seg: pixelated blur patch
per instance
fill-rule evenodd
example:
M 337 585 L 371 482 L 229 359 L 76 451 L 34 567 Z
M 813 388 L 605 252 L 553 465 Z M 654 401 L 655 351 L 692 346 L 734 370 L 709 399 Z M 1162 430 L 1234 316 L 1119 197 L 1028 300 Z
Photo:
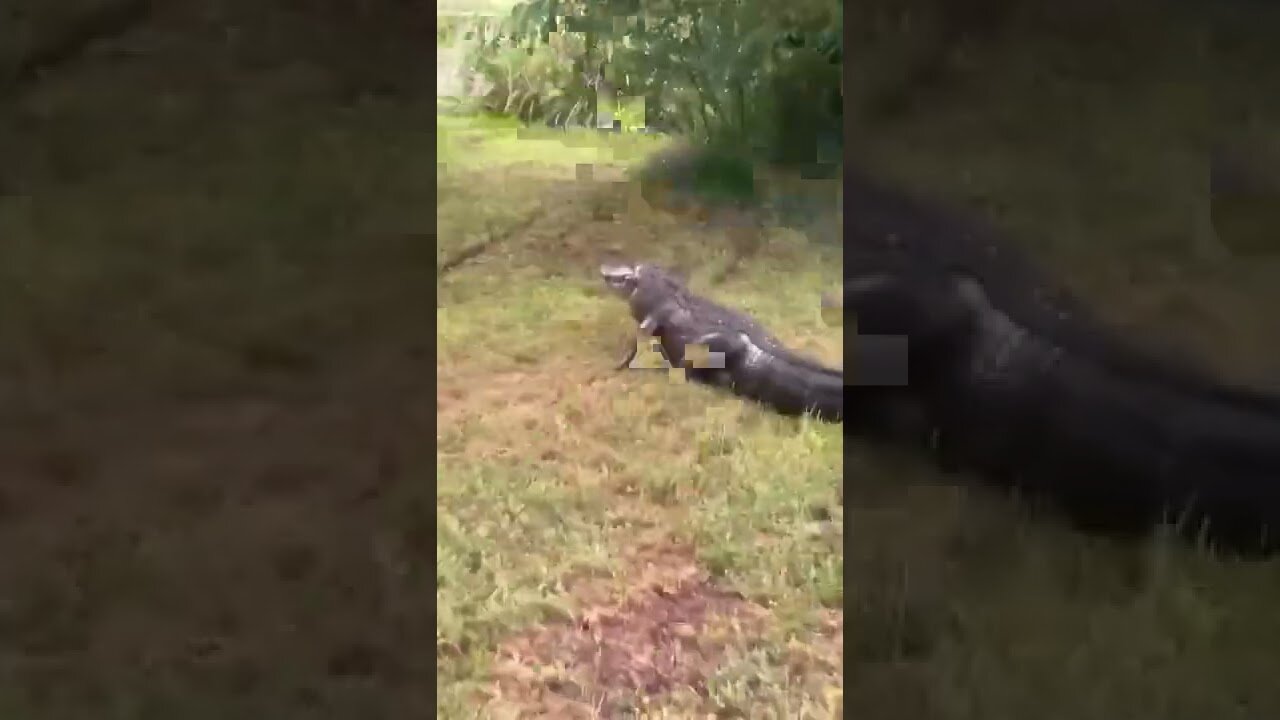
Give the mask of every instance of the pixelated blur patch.
M 701 369 L 725 369 L 725 357 L 723 352 L 711 351 L 708 345 L 702 344 L 690 344 L 686 346 L 685 357 L 686 365 Z
M 652 370 L 670 369 L 670 365 L 662 353 L 657 339 L 647 336 L 640 335 L 635 338 L 636 352 L 634 357 L 628 366 L 629 369 Z

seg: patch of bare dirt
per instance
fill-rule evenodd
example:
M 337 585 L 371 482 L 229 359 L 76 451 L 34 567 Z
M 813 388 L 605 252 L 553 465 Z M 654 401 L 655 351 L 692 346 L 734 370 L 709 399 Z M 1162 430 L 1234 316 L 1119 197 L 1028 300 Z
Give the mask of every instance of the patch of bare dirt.
M 578 606 L 572 621 L 546 624 L 507 641 L 499 649 L 493 703 L 510 708 L 514 717 L 594 718 L 623 716 L 640 698 L 653 698 L 683 687 L 700 693 L 725 656 L 727 647 L 742 636 L 759 632 L 768 611 L 716 585 L 695 562 L 691 548 L 663 541 L 635 546 L 626 556 L 626 586 L 620 592 L 592 578 L 575 584 L 571 590 Z
M 502 416 L 503 421 L 518 423 L 528 418 L 542 423 L 547 416 L 547 408 L 559 407 L 571 396 L 576 403 L 594 401 L 603 402 L 603 397 L 587 392 L 594 384 L 618 379 L 609 377 L 607 363 L 603 362 L 594 365 L 563 362 L 553 367 L 532 372 L 513 371 L 488 374 L 451 372 L 437 374 L 436 406 L 438 427 L 449 427 L 469 418 Z

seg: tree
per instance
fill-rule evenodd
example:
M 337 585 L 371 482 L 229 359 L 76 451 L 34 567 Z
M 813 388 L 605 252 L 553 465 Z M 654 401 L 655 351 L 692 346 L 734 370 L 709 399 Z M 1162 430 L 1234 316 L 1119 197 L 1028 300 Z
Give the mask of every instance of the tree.
M 473 57 L 474 66 L 495 85 L 489 108 L 519 115 L 522 119 L 558 125 L 600 123 L 624 99 L 643 103 L 644 125 L 675 131 L 703 142 L 749 148 L 774 160 L 817 160 L 819 137 L 838 150 L 841 134 L 842 3 L 832 0 L 801 0 L 783 5 L 756 0 L 532 0 L 516 5 L 495 34 Z

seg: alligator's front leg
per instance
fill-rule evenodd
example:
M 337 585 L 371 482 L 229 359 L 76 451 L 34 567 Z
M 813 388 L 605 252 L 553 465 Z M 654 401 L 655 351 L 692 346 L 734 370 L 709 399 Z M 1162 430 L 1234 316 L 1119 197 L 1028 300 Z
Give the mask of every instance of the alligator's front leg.
M 627 369 L 634 361 L 639 353 L 640 345 L 637 339 L 633 338 L 625 355 L 621 362 L 613 369 L 616 371 Z M 643 319 L 639 325 L 639 330 L 646 335 L 652 338 L 653 330 L 656 326 L 656 318 L 651 314 Z
M 615 367 L 615 371 L 630 368 L 636 369 L 635 362 L 640 353 L 642 346 L 647 350 L 652 351 L 656 350 L 668 367 L 674 367 L 671 357 L 661 342 L 657 340 L 656 332 L 659 323 L 655 315 L 648 315 L 639 325 L 640 335 L 634 338 L 623 360 Z

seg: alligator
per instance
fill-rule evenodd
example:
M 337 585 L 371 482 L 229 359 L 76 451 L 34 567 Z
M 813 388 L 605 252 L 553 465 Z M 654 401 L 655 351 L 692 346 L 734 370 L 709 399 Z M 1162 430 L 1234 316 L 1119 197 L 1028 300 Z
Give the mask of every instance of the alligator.
M 599 269 L 606 286 L 627 300 L 642 333 L 657 337 L 659 349 L 672 368 L 684 368 L 687 378 L 755 400 L 784 415 L 810 414 L 827 422 L 843 422 L 844 373 L 792 351 L 751 317 L 695 294 L 672 272 L 654 264 L 605 264 Z M 705 348 L 708 362 L 694 361 L 690 350 L 695 347 Z M 629 366 L 636 352 L 634 346 L 618 368 Z
M 894 390 L 923 407 L 935 434 L 934 456 L 943 469 L 973 473 L 999 486 L 1021 489 L 1030 497 L 1048 498 L 1082 529 L 1123 534 L 1144 533 L 1162 522 L 1173 521 L 1179 533 L 1243 555 L 1280 551 L 1280 421 L 1279 398 L 1212 390 L 1203 378 L 1183 385 L 1166 376 L 1143 378 L 1084 354 L 1013 318 L 993 302 L 984 284 L 972 275 L 917 266 L 852 275 L 845 283 L 844 303 L 867 332 L 906 334 L 910 346 L 908 387 Z

